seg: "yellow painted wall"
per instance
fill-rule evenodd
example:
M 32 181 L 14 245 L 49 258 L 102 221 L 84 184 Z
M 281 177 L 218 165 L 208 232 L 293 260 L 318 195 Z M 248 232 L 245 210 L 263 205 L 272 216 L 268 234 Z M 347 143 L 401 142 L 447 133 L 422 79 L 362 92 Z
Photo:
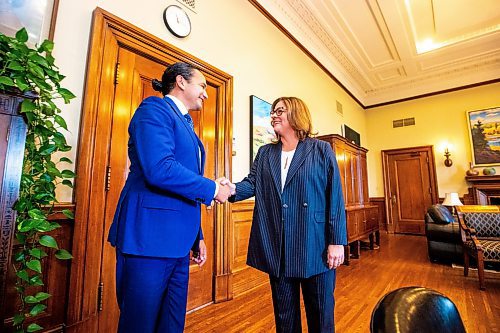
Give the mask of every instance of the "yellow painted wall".
M 466 170 L 470 167 L 468 162 L 472 160 L 466 112 L 500 106 L 500 83 L 487 85 L 405 102 L 367 110 L 366 115 L 367 133 L 369 140 L 368 168 L 370 196 L 375 197 L 384 195 L 381 155 L 381 150 L 427 145 L 434 145 L 439 196 L 443 198 L 446 192 L 458 192 L 461 196 L 467 192 L 467 184 L 464 179 Z M 392 128 L 392 121 L 397 119 L 415 117 L 416 125 L 398 128 Z M 448 145 L 453 163 L 451 167 L 444 167 L 444 147 Z M 500 169 L 496 169 L 499 174 Z
M 246 0 L 222 0 L 196 1 L 197 14 L 187 10 L 192 23 L 192 32 L 186 39 L 179 39 L 170 34 L 164 25 L 162 17 L 163 10 L 170 4 L 179 4 L 173 0 L 162 1 L 150 0 L 137 1 L 133 0 L 86 0 L 82 1 L 60 1 L 54 40 L 56 63 L 67 78 L 62 83 L 79 97 L 68 106 L 62 106 L 63 114 L 67 119 L 69 128 L 68 141 L 74 148 L 69 157 L 75 158 L 78 136 L 88 47 L 91 25 L 92 11 L 98 6 L 156 36 L 228 73 L 234 77 L 233 129 L 237 154 L 233 159 L 233 179 L 237 181 L 247 174 L 249 166 L 249 95 L 255 95 L 270 102 L 280 96 L 297 96 L 302 98 L 311 109 L 314 127 L 321 134 L 340 133 L 341 124 L 345 123 L 361 133 L 362 138 L 366 138 L 365 112 L 334 82 L 295 45 Z M 71 201 L 71 192 L 62 188 L 58 194 L 60 201 Z M 337 99 L 343 104 L 344 118 L 335 112 Z

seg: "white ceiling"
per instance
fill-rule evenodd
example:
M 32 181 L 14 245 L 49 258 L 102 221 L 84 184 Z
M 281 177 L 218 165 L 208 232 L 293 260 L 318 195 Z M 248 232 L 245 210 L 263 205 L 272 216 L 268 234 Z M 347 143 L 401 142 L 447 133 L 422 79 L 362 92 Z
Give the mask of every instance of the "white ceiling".
M 271 18 L 275 23 L 285 29 L 303 47 L 365 107 L 371 106 L 500 79 L 500 0 L 254 0 Z

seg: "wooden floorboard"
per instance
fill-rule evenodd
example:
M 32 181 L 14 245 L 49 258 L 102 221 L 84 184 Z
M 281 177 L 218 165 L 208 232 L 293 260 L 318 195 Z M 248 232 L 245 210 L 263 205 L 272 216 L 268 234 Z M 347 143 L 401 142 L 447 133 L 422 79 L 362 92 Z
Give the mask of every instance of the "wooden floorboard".
M 362 250 L 361 259 L 351 260 L 351 266 L 343 266 L 337 271 L 336 302 L 335 314 L 336 332 L 369 332 L 369 325 L 372 311 L 380 298 L 387 293 L 400 287 L 411 286 L 422 286 L 436 290 L 448 296 L 457 306 L 468 333 L 485 333 L 500 332 L 500 273 L 486 273 L 486 291 L 480 291 L 478 287 L 477 271 L 471 271 L 468 278 L 463 276 L 463 270 L 446 265 L 430 263 L 427 257 L 426 238 L 421 236 L 395 235 L 382 235 L 380 250 Z M 186 332 L 225 332 L 271 332 L 275 331 L 272 302 L 269 285 L 265 284 L 230 301 L 211 305 L 187 315 Z M 302 314 L 303 332 L 307 332 L 304 310 Z

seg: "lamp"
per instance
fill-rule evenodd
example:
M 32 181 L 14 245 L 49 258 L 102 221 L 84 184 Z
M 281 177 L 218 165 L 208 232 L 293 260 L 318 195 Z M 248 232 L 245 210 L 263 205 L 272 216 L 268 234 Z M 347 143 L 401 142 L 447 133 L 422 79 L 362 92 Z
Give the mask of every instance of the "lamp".
M 456 209 L 455 206 L 461 206 L 463 205 L 459 198 L 458 193 L 453 192 L 451 193 L 447 193 L 445 194 L 445 198 L 442 204 L 442 205 L 447 206 L 451 206 L 454 208 L 452 208 L 455 214 L 456 213 Z
M 446 148 L 444 154 L 445 157 L 444 164 L 446 167 L 450 167 L 452 166 L 453 162 L 450 158 L 451 154 L 448 149 L 449 148 Z

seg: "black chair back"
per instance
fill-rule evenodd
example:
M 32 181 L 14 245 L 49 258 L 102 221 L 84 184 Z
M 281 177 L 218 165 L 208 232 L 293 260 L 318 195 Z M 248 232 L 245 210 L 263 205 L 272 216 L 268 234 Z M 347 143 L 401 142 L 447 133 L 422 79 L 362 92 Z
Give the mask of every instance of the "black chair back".
M 377 304 L 372 313 L 370 329 L 372 333 L 413 333 L 417 332 L 430 333 L 434 332 L 445 333 L 466 333 L 465 329 L 459 313 L 454 303 L 447 297 L 440 293 L 433 290 L 421 287 L 403 287 L 395 290 L 385 295 Z

